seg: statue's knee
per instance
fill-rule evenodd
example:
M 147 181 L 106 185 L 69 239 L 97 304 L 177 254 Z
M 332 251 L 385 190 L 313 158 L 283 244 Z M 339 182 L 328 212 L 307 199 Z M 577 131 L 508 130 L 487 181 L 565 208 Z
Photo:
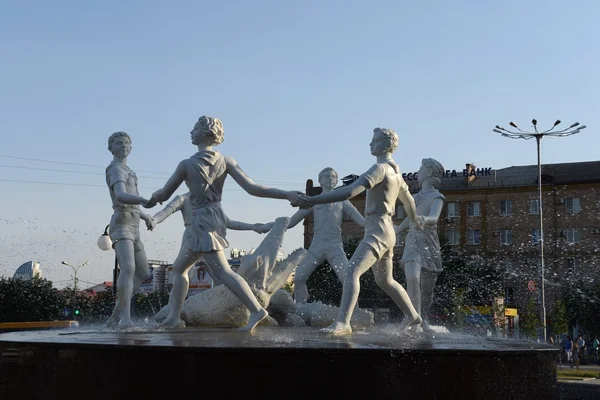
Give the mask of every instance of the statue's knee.
M 392 287 L 392 282 L 394 281 L 390 278 L 386 277 L 377 278 L 376 276 L 375 280 L 376 284 L 381 288 L 384 289 Z

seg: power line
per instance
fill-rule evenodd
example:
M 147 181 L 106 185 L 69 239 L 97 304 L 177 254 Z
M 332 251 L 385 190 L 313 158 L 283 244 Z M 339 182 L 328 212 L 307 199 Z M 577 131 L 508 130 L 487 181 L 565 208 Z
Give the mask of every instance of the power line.
M 46 181 L 34 181 L 22 180 L 6 179 L 0 178 L 0 182 L 18 183 L 37 184 L 54 185 L 86 187 L 92 187 L 107 188 L 107 185 L 84 184 L 80 183 L 56 182 Z M 224 188 L 223 191 L 230 191 L 228 192 L 237 191 L 243 191 L 243 188 Z M 150 188 L 141 186 L 143 187 L 138 187 L 139 189 L 150 190 L 157 190 L 162 188 Z M 185 190 L 182 192 L 183 188 L 179 188 L 176 193 L 185 192 Z
M 5 168 L 21 169 L 32 170 L 47 171 L 52 172 L 73 173 L 77 174 L 98 175 L 105 175 L 105 173 L 82 171 L 67 170 L 53 169 L 33 167 L 20 166 L 4 165 L 0 165 L 0 167 Z M 159 179 L 163 180 L 166 178 L 161 177 L 139 176 L 137 178 L 152 179 Z
M 57 164 L 79 166 L 93 168 L 98 168 L 105 169 L 106 167 L 95 165 L 84 164 L 51 160 L 3 155 L 0 155 L 0 158 L 6 158 L 22 160 L 33 161 Z M 104 173 L 83 171 L 64 170 L 22 166 L 0 165 L 0 167 L 6 168 L 21 169 L 36 170 L 54 172 L 83 174 L 96 175 L 104 175 Z M 303 187 L 304 183 L 298 183 L 290 181 L 267 181 L 257 180 L 254 182 L 261 184 Z M 171 173 L 142 170 L 135 170 L 139 172 L 156 174 L 171 175 Z M 137 178 L 150 179 L 164 179 L 157 177 L 141 176 Z
M 68 162 L 48 160 L 34 158 L 18 157 L 16 156 L 0 155 L 1 158 L 6 158 L 22 160 L 42 162 L 48 163 L 68 165 L 79 166 L 94 168 L 106 168 L 102 166 L 85 164 Z M 163 172 L 149 171 L 143 170 L 139 170 L 139 172 L 152 173 L 157 174 L 170 175 L 169 173 Z

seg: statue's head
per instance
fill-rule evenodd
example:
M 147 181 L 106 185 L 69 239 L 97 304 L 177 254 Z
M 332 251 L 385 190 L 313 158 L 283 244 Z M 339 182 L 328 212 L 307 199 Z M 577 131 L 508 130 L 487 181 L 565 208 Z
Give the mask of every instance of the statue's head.
M 319 173 L 318 177 L 318 181 L 321 187 L 325 188 L 330 190 L 336 187 L 338 182 L 338 174 L 334 169 L 330 167 L 326 167 Z
M 131 139 L 127 133 L 122 131 L 118 131 L 110 135 L 108 141 L 108 150 L 115 156 L 122 158 L 128 156 L 130 153 L 132 148 Z
M 208 146 L 220 145 L 224 139 L 224 132 L 222 123 L 218 118 L 206 116 L 201 116 L 190 133 L 193 145 L 204 144 Z
M 393 153 L 398 146 L 399 139 L 397 134 L 394 130 L 387 128 L 375 128 L 373 131 L 373 137 L 370 146 L 372 155 L 377 156 L 382 155 L 386 153 Z
M 418 172 L 418 182 L 422 183 L 430 181 L 433 186 L 439 186 L 443 177 L 445 173 L 444 167 L 436 160 L 431 158 L 427 158 L 422 160 L 422 164 Z

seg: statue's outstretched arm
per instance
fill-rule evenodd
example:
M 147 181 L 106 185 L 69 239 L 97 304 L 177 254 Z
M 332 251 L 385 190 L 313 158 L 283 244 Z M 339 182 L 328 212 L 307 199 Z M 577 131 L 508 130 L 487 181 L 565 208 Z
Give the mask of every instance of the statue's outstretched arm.
M 280 199 L 287 199 L 294 205 L 298 205 L 298 197 L 302 192 L 280 190 L 280 189 L 271 188 L 255 183 L 241 168 L 233 158 L 229 157 L 225 157 L 227 172 L 247 193 L 253 196 Z
M 344 186 L 328 192 L 313 196 L 302 196 L 302 201 L 305 201 L 313 205 L 318 204 L 339 202 L 347 200 L 356 196 L 366 190 L 370 186 L 367 180 L 363 175 L 361 177 L 348 186 Z
M 187 160 L 182 160 L 178 165 L 174 173 L 169 179 L 163 188 L 158 190 L 153 193 L 151 199 L 143 207 L 150 208 L 155 206 L 157 202 L 161 203 L 169 199 L 184 181 L 186 177 L 187 171 Z

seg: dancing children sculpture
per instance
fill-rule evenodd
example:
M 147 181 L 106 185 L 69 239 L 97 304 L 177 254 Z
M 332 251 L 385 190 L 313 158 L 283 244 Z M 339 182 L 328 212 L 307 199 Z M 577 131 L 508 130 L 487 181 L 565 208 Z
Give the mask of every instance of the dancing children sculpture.
M 442 271 L 441 252 L 437 229 L 437 225 L 444 203 L 445 197 L 435 188 L 441 184 L 441 180 L 444 175 L 444 167 L 435 159 L 423 159 L 417 177 L 422 189 L 414 196 L 418 217 L 424 229 L 417 229 L 408 218 L 404 219 L 400 225 L 395 227 L 397 234 L 408 229 L 402 260 L 404 264 L 408 293 L 413 305 L 423 320 L 421 326 L 424 331 L 432 331 L 427 321 L 427 316 L 433 301 L 434 289 L 438 274 Z
M 186 194 L 176 196 L 160 211 L 156 213 L 153 217 L 156 224 L 160 224 L 170 216 L 179 211 L 182 216 L 185 230 L 191 225 L 193 218 L 193 208 L 190 199 L 190 192 L 184 193 Z M 236 230 L 251 230 L 261 234 L 268 232 L 272 225 L 259 223 L 251 224 L 238 221 L 232 221 L 225 214 L 226 227 L 227 229 Z M 186 240 L 186 232 L 184 231 L 180 248 L 180 253 L 184 254 L 187 249 Z M 207 270 L 214 282 L 215 286 L 222 283 L 215 277 L 214 273 L 211 269 L 210 265 L 206 264 Z
M 349 262 L 339 312 L 335 322 L 321 331 L 337 335 L 352 334 L 352 329 L 350 325 L 351 315 L 357 302 L 360 289 L 360 276 L 372 267 L 377 285 L 383 289 L 401 309 L 407 318 L 401 329 L 421 323 L 421 319 L 404 288 L 392 278 L 392 259 L 395 242 L 395 233 L 392 221 L 397 198 L 401 201 L 408 216 L 415 224 L 419 225 L 414 201 L 401 175 L 399 168 L 391 157 L 398 145 L 398 136 L 392 129 L 375 128 L 370 146 L 371 154 L 376 157 L 378 162 L 351 184 L 327 193 L 323 193 L 315 196 L 300 196 L 301 205 L 312 205 L 347 200 L 367 190 L 365 212 L 365 235 Z
M 139 204 L 145 205 L 147 200 L 139 196 L 136 175 L 127 165 L 127 158 L 131 151 L 131 139 L 127 133 L 119 131 L 112 134 L 108 140 L 108 149 L 113 155 L 113 160 L 106 169 L 106 182 L 108 186 L 114 211 L 109 226 L 109 232 L 120 268 L 117 284 L 118 297 L 112 314 L 106 323 L 111 326 L 127 327 L 132 325 L 130 308 L 132 295 L 142 282 L 149 274 L 149 266 L 144 246 L 140 238 L 139 224 L 141 219 L 145 221 L 148 230 L 152 230 L 156 224 L 151 217 L 139 209 Z
M 190 189 L 190 200 L 193 209 L 191 225 L 186 229 L 186 251 L 178 256 L 173 264 L 174 278 L 169 300 L 169 314 L 162 325 L 166 327 L 174 328 L 186 326 L 180 317 L 182 305 L 188 291 L 187 276 L 189 268 L 201 257 L 209 264 L 216 277 L 239 298 L 251 313 L 247 325 L 239 329 L 251 332 L 259 322 L 267 317 L 268 313 L 256 299 L 246 281 L 231 270 L 223 251 L 228 245 L 226 234 L 226 219 L 221 207 L 221 201 L 225 179 L 229 175 L 248 193 L 254 196 L 289 200 L 293 204 L 299 204 L 299 192 L 285 191 L 261 186 L 252 181 L 239 166 L 236 161 L 213 150 L 213 146 L 221 144 L 224 138 L 222 122 L 215 117 L 201 116 L 191 132 L 192 143 L 198 147 L 198 152 L 188 159 L 181 161 L 172 176 L 163 188 L 155 191 L 145 207 L 153 207 L 156 203 L 168 200 L 183 181 L 187 182 Z
M 288 229 L 292 228 L 306 217 L 312 213 L 314 218 L 313 231 L 313 238 L 307 254 L 296 270 L 294 281 L 294 298 L 296 303 L 306 303 L 309 297 L 307 285 L 307 280 L 319 265 L 326 261 L 330 264 L 342 284 L 345 282 L 344 273 L 347 268 L 348 262 L 343 246 L 341 233 L 343 217 L 350 218 L 361 227 L 365 226 L 364 218 L 348 199 L 340 202 L 325 204 L 320 204 L 307 209 L 300 209 L 291 217 Z M 330 193 L 338 184 L 338 174 L 333 168 L 327 167 L 320 172 L 318 179 L 324 193 Z

